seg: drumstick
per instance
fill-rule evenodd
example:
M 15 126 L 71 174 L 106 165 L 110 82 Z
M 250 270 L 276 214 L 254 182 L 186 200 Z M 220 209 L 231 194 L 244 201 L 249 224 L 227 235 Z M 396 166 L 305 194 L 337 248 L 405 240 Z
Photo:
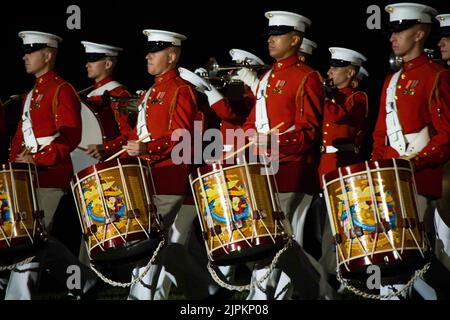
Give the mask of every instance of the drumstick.
M 120 155 L 126 151 L 126 149 L 123 149 L 119 151 L 104 161 L 108 161 L 113 159 Z M 136 142 L 141 142 L 147 138 L 151 136 L 151 133 L 148 133 L 138 139 Z
M 226 156 L 223 160 L 224 161 L 234 156 L 247 148 L 256 142 L 257 141 L 253 140 L 245 145 L 234 152 Z M 282 122 L 280 123 L 269 131 L 269 132 L 266 133 L 267 136 L 271 134 L 271 133 L 279 128 L 284 125 L 284 122 Z
M 88 149 L 80 146 L 77 146 L 77 149 L 79 149 L 85 152 L 89 150 Z

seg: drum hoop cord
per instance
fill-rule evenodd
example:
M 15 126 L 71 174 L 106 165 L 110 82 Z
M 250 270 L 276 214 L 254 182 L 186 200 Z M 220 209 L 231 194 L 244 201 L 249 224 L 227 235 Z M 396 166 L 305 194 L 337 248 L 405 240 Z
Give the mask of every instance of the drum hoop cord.
M 272 261 L 268 271 L 266 273 L 260 280 L 255 279 L 255 281 L 251 281 L 251 283 L 246 285 L 232 285 L 223 281 L 217 274 L 213 267 L 214 267 L 209 260 L 207 267 L 214 281 L 222 287 L 229 290 L 233 291 L 237 291 L 241 292 L 245 290 L 251 290 L 251 286 L 257 286 L 261 291 L 265 292 L 265 289 L 261 288 L 261 283 L 265 281 L 270 275 L 278 262 L 279 257 L 292 245 L 292 241 L 293 240 L 289 239 L 282 249 L 279 250 Z
M 3 271 L 9 270 L 11 271 L 23 265 L 25 265 L 32 262 L 32 261 L 35 257 L 36 256 L 32 256 L 14 264 L 13 264 L 6 266 L 0 266 L 0 272 Z
M 388 299 L 399 296 L 405 291 L 410 289 L 418 278 L 423 276 L 428 270 L 430 268 L 431 262 L 428 262 L 420 271 L 416 270 L 414 275 L 408 282 L 404 287 L 397 292 L 386 295 L 381 295 L 369 294 L 349 284 L 349 280 L 343 278 L 338 267 L 336 271 L 337 278 L 342 285 L 356 295 L 368 299 Z
M 99 278 L 106 283 L 112 286 L 125 288 L 130 287 L 138 282 L 142 282 L 141 281 L 146 275 L 150 269 L 154 262 L 160 250 L 164 245 L 165 243 L 165 239 L 163 238 L 160 242 L 158 246 L 146 266 L 144 270 L 140 275 L 130 282 L 126 283 L 118 282 L 112 280 L 103 275 L 101 272 L 96 269 L 92 263 L 90 263 L 90 267 Z

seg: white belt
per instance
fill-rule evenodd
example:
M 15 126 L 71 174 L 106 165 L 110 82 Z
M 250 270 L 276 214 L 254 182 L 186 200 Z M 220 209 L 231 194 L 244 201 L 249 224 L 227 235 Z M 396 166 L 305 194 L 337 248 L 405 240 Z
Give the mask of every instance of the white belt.
M 39 146 L 40 146 L 39 150 L 40 150 L 44 147 L 48 145 L 56 138 L 60 136 L 59 132 L 56 133 L 56 134 L 52 136 L 48 136 L 36 138 L 36 140 Z
M 419 132 L 404 135 L 407 142 L 408 143 L 406 152 L 404 154 L 409 155 L 420 152 L 428 143 L 430 140 L 429 132 L 428 131 L 428 127 L 426 126 Z
M 359 149 L 353 144 L 347 144 L 343 145 L 340 145 L 336 147 L 334 146 L 321 146 L 321 152 L 324 153 L 328 153 L 347 152 L 353 152 L 357 154 L 359 153 Z

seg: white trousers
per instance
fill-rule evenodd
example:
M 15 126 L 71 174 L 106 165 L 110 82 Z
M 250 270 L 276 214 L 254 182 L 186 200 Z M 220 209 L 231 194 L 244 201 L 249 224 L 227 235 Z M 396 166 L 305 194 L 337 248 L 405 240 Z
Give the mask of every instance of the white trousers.
M 5 299 L 12 300 L 27 300 L 31 299 L 34 292 L 37 289 L 38 285 L 40 265 L 40 259 L 36 258 L 35 257 L 34 262 L 20 266 L 11 272 L 6 292 Z M 40 209 L 44 211 L 44 224 L 47 232 L 51 231 L 53 223 L 53 218 L 61 198 L 64 194 L 64 190 L 59 188 L 39 188 L 37 191 L 37 196 L 39 203 Z M 35 254 L 42 257 L 42 251 L 41 254 L 37 253 Z M 52 256 L 52 252 L 50 252 L 50 256 Z M 49 250 L 44 248 L 44 251 Z
M 290 299 L 294 296 L 303 299 L 310 299 L 325 298 L 330 295 L 331 289 L 326 281 L 326 275 L 321 267 L 314 258 L 305 252 L 298 244 L 303 242 L 303 233 L 305 218 L 313 197 L 302 193 L 280 193 L 279 197 L 282 209 L 288 216 L 292 226 L 293 235 L 295 240 L 294 245 L 290 248 L 281 256 L 277 267 L 273 269 L 268 278 L 261 282 L 262 279 L 270 269 L 270 265 L 271 261 L 262 261 L 255 263 L 254 269 L 252 273 L 251 288 L 246 300 L 266 300 L 278 299 L 276 300 Z
M 435 201 L 432 201 L 423 196 L 419 195 L 417 200 L 419 208 L 419 217 L 422 222 L 428 209 L 433 213 L 433 220 L 435 232 L 435 245 L 434 252 L 438 260 L 450 271 L 450 228 L 445 223 L 440 216 L 440 214 L 435 206 Z M 435 289 L 430 286 L 422 277 L 415 281 L 414 286 L 414 290 L 421 295 L 423 299 L 430 300 L 437 300 L 437 294 Z M 387 294 L 396 290 L 403 288 L 405 284 L 397 284 L 393 285 L 383 286 L 380 289 L 381 294 Z M 409 298 L 412 292 L 407 290 L 403 298 Z M 396 297 L 390 300 L 400 300 Z
M 167 236 L 167 245 L 160 252 L 157 265 L 151 267 L 149 272 L 142 281 L 132 287 L 129 294 L 128 299 L 145 299 L 164 300 L 168 299 L 172 283 L 182 288 L 186 297 L 190 299 L 200 299 L 208 296 L 208 284 L 210 280 L 205 274 L 206 268 L 201 272 L 199 266 L 186 249 L 186 245 L 191 234 L 193 221 L 196 217 L 196 211 L 195 206 L 189 205 L 182 205 L 184 197 L 180 196 L 158 195 L 155 199 L 155 203 L 158 209 L 158 213 L 162 215 Z M 139 266 L 133 270 L 133 279 L 142 273 L 145 267 Z
M 56 239 L 50 238 L 38 252 L 34 253 L 35 257 L 34 262 L 29 263 L 16 268 L 15 270 L 11 272 L 8 285 L 6 289 L 5 300 L 32 300 L 37 291 L 41 274 L 44 269 L 49 271 L 50 275 L 57 280 L 60 285 L 69 289 L 74 289 L 68 287 L 69 278 L 76 273 L 80 277 L 79 282 L 80 286 L 79 290 L 84 293 L 91 289 L 95 283 L 96 275 L 87 267 L 79 263 L 78 259 L 60 242 Z M 78 267 L 78 271 L 74 271 L 73 267 Z

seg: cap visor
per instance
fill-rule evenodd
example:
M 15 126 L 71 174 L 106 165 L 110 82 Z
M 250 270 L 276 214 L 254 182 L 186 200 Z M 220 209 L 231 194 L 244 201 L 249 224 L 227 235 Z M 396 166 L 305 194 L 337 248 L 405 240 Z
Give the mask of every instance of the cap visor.
M 160 51 L 172 46 L 173 46 L 172 43 L 168 42 L 165 42 L 160 41 L 156 42 L 148 42 L 146 46 L 147 52 L 152 52 L 152 53 Z
M 28 44 L 22 45 L 22 50 L 24 54 L 27 54 L 35 52 L 47 47 L 49 47 L 45 44 L 40 44 L 40 43 L 38 44 Z
M 345 67 L 351 65 L 351 62 L 342 60 L 335 59 L 331 59 L 329 63 L 331 67 Z

